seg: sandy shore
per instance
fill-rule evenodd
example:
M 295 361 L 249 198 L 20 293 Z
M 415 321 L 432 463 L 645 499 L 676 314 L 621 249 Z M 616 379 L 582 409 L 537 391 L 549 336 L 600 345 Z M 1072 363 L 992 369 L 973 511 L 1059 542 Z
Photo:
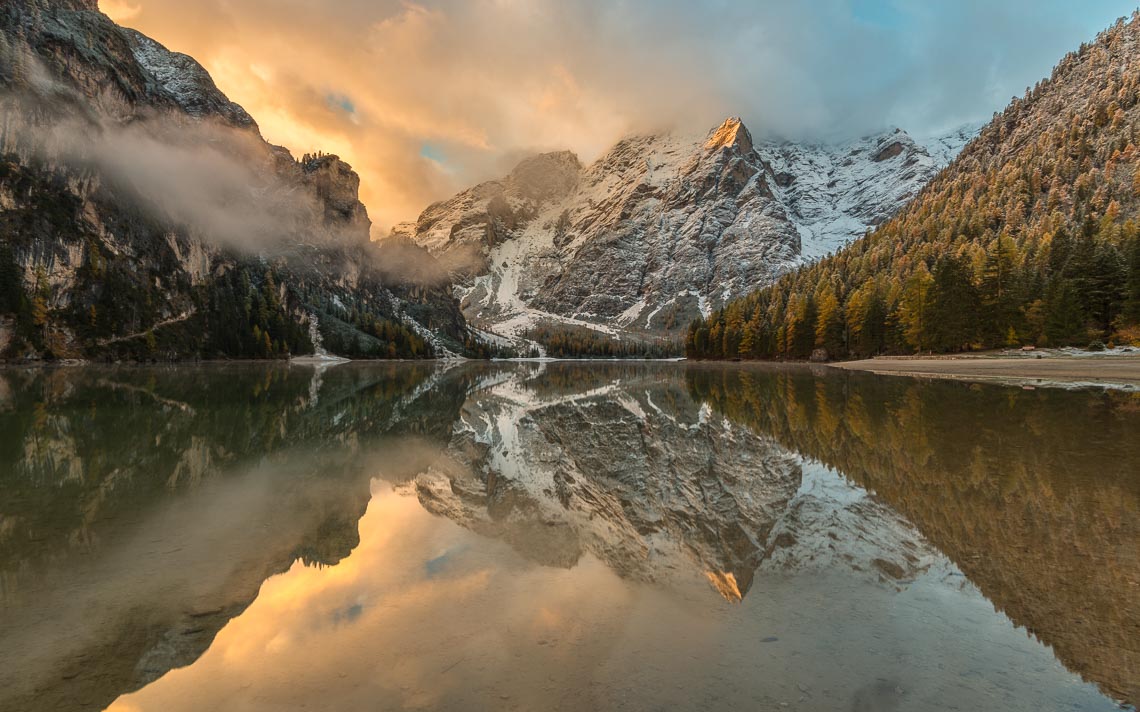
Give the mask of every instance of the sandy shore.
M 1090 385 L 1140 389 L 1140 357 L 1116 356 L 1103 358 L 1050 358 L 1038 359 L 1016 358 L 984 358 L 877 359 L 831 364 L 836 368 L 892 375 L 922 376 L 1032 384 L 1077 386 Z

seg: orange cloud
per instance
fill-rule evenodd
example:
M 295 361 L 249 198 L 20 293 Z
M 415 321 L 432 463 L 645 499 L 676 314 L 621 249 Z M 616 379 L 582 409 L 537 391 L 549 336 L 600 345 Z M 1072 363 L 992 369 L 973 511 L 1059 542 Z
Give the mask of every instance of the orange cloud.
M 108 15 L 120 23 L 128 21 L 138 16 L 141 11 L 141 7 L 124 0 L 101 0 L 100 5 L 102 10 Z
M 709 129 L 729 115 L 743 115 L 753 132 L 812 138 L 850 136 L 898 125 L 921 135 L 985 118 L 1049 71 L 1056 59 L 1114 19 L 1114 3 L 1052 3 L 1050 13 L 1025 0 L 1005 3 L 903 3 L 886 17 L 867 18 L 848 0 L 794 3 L 747 0 L 623 2 L 601 0 L 337 0 L 101 0 L 109 15 L 204 63 L 222 89 L 258 119 L 267 138 L 299 153 L 318 149 L 342 154 L 362 174 L 362 194 L 380 233 L 393 223 L 413 217 L 427 204 L 477 180 L 504 174 L 524 152 L 571 149 L 588 162 L 626 131 L 680 125 L 687 129 Z
M 560 13 L 554 4 L 482 2 L 436 10 L 408 2 L 345 2 L 331 12 L 324 3 L 293 2 L 287 12 L 270 0 L 181 2 L 177 0 L 103 0 L 102 9 L 116 21 L 132 26 L 175 50 L 195 56 L 211 73 L 221 89 L 255 116 L 267 140 L 289 147 L 296 154 L 317 150 L 339 154 L 362 175 L 362 197 L 376 225 L 373 236 L 384 235 L 393 223 L 414 218 L 426 205 L 474 182 L 503 174 L 520 155 L 538 150 L 573 149 L 589 160 L 632 126 L 632 102 L 614 100 L 609 87 L 593 92 L 578 74 L 592 69 L 569 59 L 569 42 L 588 28 L 570 28 L 567 37 L 557 38 L 553 32 Z

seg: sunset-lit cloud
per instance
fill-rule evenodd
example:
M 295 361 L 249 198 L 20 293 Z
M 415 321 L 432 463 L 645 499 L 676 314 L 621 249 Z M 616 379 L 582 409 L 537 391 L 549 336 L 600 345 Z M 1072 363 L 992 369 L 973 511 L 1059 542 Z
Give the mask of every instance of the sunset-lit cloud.
M 318 150 L 340 154 L 362 174 L 362 196 L 381 235 L 396 221 L 413 219 L 425 205 L 475 181 L 500 175 L 527 152 L 570 148 L 588 162 L 625 132 L 677 126 L 693 129 L 711 127 L 726 115 L 742 115 L 753 131 L 797 137 L 849 136 L 897 124 L 919 134 L 984 119 L 1047 72 L 1061 55 L 1131 8 L 1125 1 L 1101 0 L 1078 4 L 1021 0 L 996 8 L 980 0 L 937 4 L 916 0 L 819 0 L 807 3 L 719 0 L 710 3 L 531 0 L 441 0 L 421 3 L 393 0 L 198 0 L 100 0 L 109 16 L 203 62 L 224 92 L 251 111 L 266 138 L 299 153 Z

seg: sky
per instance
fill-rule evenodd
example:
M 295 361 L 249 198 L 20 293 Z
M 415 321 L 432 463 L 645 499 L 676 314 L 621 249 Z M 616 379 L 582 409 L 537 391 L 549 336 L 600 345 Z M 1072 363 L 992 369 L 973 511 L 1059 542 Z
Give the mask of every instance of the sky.
M 476 182 L 505 174 L 520 158 L 537 151 L 571 149 L 588 163 L 626 133 L 670 129 L 703 132 L 729 116 L 740 116 L 754 134 L 813 140 L 851 138 L 898 126 L 920 137 L 985 120 L 1049 72 L 1059 59 L 1136 6 L 1120 0 L 705 0 L 244 0 L 100 0 L 101 7 L 110 17 L 202 62 L 225 93 L 253 114 L 266 138 L 299 154 L 319 150 L 340 155 L 362 175 L 361 193 L 380 237 L 395 223 L 414 219 L 424 207 Z

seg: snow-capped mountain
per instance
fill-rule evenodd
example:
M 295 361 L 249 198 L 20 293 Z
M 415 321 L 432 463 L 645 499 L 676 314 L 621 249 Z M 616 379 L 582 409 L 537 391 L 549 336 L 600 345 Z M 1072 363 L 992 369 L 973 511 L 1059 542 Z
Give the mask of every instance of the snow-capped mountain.
M 947 566 L 910 523 L 869 493 L 822 466 L 807 462 L 769 437 L 733 423 L 690 396 L 677 372 L 645 373 L 613 380 L 598 378 L 598 372 L 544 367 L 537 370 L 513 369 L 492 372 L 472 389 L 455 424 L 448 451 L 463 467 L 431 468 L 417 476 L 414 490 L 424 507 L 480 534 L 504 540 L 525 556 L 546 565 L 571 567 L 588 552 L 626 578 L 664 583 L 678 575 L 703 577 L 726 599 L 739 602 L 759 575 L 843 568 L 877 584 L 898 589 L 935 565 Z
M 545 320 L 614 332 L 668 332 L 808 260 L 829 253 L 888 218 L 919 191 L 973 135 L 972 127 L 921 144 L 900 129 L 842 144 L 757 143 L 740 120 L 733 117 L 704 136 L 662 134 L 626 137 L 588 167 L 567 151 L 526 158 L 507 178 L 483 183 L 427 208 L 415 223 L 398 226 L 393 234 L 411 239 L 455 267 L 464 311 L 469 320 L 509 337 Z

